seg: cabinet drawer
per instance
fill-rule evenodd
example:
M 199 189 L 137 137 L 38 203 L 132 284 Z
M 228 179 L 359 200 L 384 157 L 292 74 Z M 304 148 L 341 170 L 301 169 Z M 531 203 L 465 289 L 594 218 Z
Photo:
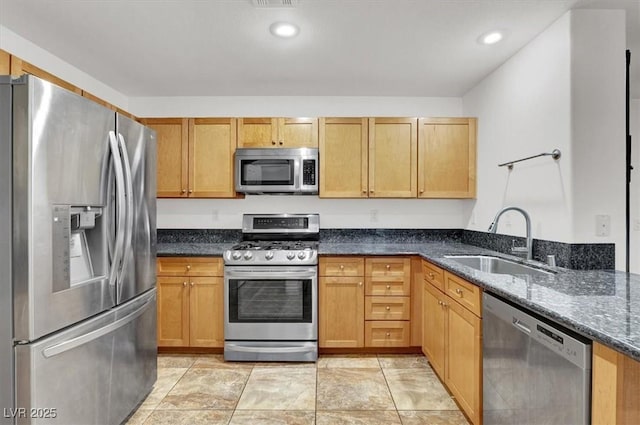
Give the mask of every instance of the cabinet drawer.
M 408 347 L 410 344 L 410 322 L 406 321 L 365 321 L 365 346 L 372 347 Z
M 407 277 L 410 277 L 411 271 L 411 262 L 410 258 L 398 257 L 379 257 L 377 258 L 367 258 L 365 261 L 365 275 L 367 276 L 383 278 L 387 279 L 391 278 L 401 280 Z
M 397 321 L 406 320 L 410 320 L 410 297 L 396 297 L 394 296 L 384 297 L 369 296 L 365 298 L 365 320 L 393 320 Z
M 364 276 L 364 258 L 360 257 L 350 257 L 346 256 L 344 257 L 320 257 L 319 260 L 318 270 L 319 276 Z
M 448 272 L 445 272 L 445 293 L 458 303 L 479 317 L 481 317 L 481 294 L 482 290 L 477 286 Z
M 423 279 L 442 291 L 444 291 L 444 271 L 438 267 L 428 262 L 423 260 L 422 263 Z
M 223 264 L 221 258 L 201 257 L 159 257 L 157 260 L 157 272 L 158 276 L 223 276 Z
M 410 291 L 411 287 L 409 278 L 402 280 L 383 279 L 367 276 L 365 279 L 365 294 L 371 296 L 410 296 Z

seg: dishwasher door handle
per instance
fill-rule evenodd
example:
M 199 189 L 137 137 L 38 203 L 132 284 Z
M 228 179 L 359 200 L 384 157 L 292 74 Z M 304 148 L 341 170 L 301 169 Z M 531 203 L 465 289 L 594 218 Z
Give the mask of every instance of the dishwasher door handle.
M 517 318 L 515 317 L 514 316 L 512 322 L 514 326 L 523 332 L 527 334 L 531 334 L 531 330 L 530 327 L 525 324 Z

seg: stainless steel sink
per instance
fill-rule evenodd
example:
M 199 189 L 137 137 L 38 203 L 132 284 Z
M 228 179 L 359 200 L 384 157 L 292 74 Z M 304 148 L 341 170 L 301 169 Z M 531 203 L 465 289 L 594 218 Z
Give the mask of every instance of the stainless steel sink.
M 535 268 L 508 260 L 496 257 L 479 255 L 451 255 L 444 257 L 453 260 L 459 263 L 483 272 L 498 274 L 524 275 L 544 277 L 553 275 L 553 273 Z

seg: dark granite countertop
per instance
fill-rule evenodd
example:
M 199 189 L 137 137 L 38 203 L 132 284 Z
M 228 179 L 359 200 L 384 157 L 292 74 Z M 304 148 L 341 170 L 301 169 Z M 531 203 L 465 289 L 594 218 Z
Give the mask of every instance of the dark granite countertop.
M 593 340 L 598 341 L 640 361 L 640 275 L 608 270 L 572 270 L 561 268 L 551 268 L 540 263 L 530 262 L 534 266 L 555 272 L 551 275 L 542 277 L 501 275 L 477 271 L 444 256 L 451 255 L 491 255 L 523 262 L 515 257 L 459 242 L 440 241 L 417 243 L 384 243 L 363 241 L 359 243 L 319 243 L 319 255 L 417 255 L 478 285 L 486 290 L 516 303 Z M 233 243 L 158 243 L 158 256 L 221 256 Z

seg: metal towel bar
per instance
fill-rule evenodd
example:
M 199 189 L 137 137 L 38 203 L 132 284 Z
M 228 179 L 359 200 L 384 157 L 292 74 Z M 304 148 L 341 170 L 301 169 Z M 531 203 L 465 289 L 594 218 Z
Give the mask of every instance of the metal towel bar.
M 548 152 L 542 153 L 524 158 L 512 161 L 510 161 L 497 165 L 500 167 L 504 166 L 508 166 L 509 170 L 513 169 L 513 164 L 524 161 L 543 156 L 552 156 L 553 160 L 557 160 L 561 157 L 561 153 L 559 149 L 555 149 L 551 152 Z

